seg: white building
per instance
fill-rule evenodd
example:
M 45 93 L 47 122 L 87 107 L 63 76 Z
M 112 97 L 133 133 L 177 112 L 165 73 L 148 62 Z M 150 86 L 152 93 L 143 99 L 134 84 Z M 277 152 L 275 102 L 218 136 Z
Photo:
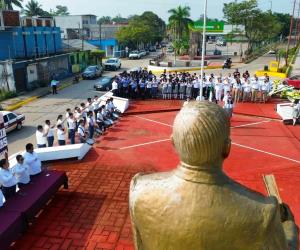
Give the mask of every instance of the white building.
M 99 32 L 100 28 L 98 24 L 97 23 L 97 16 L 89 14 L 85 15 L 77 15 L 55 16 L 54 18 L 56 26 L 56 27 L 60 27 L 62 34 L 61 34 L 63 39 L 76 39 L 80 38 L 87 39 L 95 39 L 99 38 Z

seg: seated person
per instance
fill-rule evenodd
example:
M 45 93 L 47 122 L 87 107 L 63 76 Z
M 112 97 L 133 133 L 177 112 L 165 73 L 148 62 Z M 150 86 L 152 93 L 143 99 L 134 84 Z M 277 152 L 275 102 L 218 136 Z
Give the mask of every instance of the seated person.
M 26 146 L 26 152 L 24 155 L 24 161 L 29 167 L 29 175 L 34 176 L 32 175 L 36 175 L 40 173 L 41 173 L 41 162 L 37 155 L 34 151 L 34 149 L 33 144 L 29 143 Z
M 16 190 L 17 180 L 13 174 L 13 173 L 9 168 L 8 154 L 6 152 L 5 154 L 5 158 L 1 160 L 0 161 L 0 184 L 2 187 L 1 189 L 6 200 L 8 199 L 16 193 Z
M 19 186 L 23 184 L 27 184 L 30 182 L 29 167 L 28 165 L 24 163 L 24 157 L 21 155 L 16 155 L 17 165 L 12 168 L 12 172 L 13 172 L 17 180 Z

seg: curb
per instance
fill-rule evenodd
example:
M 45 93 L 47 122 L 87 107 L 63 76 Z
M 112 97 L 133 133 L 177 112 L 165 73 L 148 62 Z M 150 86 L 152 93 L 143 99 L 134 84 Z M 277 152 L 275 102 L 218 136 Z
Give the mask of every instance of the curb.
M 9 111 L 13 111 L 17 109 L 22 107 L 23 106 L 36 100 L 39 98 L 43 97 L 52 93 L 50 92 L 52 91 L 48 90 L 47 93 L 42 94 L 38 96 L 33 96 L 26 99 L 18 102 L 12 105 L 7 106 L 5 109 L 5 110 Z M 74 83 L 70 82 L 67 82 L 58 87 L 57 90 L 62 90 L 72 85 Z

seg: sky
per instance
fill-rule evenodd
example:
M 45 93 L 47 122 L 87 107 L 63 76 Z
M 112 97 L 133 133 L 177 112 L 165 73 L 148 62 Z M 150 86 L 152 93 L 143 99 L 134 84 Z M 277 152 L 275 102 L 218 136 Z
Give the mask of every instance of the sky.
M 54 9 L 56 5 L 63 5 L 67 6 L 71 14 L 93 14 L 99 17 L 104 16 L 115 16 L 119 14 L 124 17 L 135 14 L 141 14 L 147 10 L 151 10 L 167 22 L 168 16 L 168 10 L 176 7 L 179 5 L 186 5 L 191 7 L 191 19 L 198 19 L 204 10 L 204 0 L 84 0 L 37 0 L 42 6 L 44 10 Z M 272 1 L 272 10 L 278 12 L 287 13 L 291 13 L 293 0 L 258 0 L 260 8 L 264 10 L 270 9 Z M 222 18 L 223 14 L 222 9 L 224 4 L 234 0 L 208 0 L 208 17 L 213 18 Z M 23 0 L 24 6 L 29 0 Z

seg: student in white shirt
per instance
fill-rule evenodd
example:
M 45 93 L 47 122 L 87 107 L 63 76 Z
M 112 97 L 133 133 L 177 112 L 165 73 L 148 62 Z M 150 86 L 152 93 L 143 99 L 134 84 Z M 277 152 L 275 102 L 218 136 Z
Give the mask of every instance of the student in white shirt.
M 57 86 L 59 82 L 60 81 L 58 81 L 55 79 L 54 78 L 51 82 L 52 92 L 53 96 L 55 94 L 57 94 Z
M 242 84 L 240 78 L 236 78 L 234 81 L 233 86 L 233 92 L 234 102 L 237 102 L 235 103 L 239 102 L 242 96 Z
M 24 184 L 28 184 L 30 182 L 29 167 L 28 165 L 24 163 L 24 158 L 22 155 L 18 155 L 16 156 L 17 164 L 12 168 L 12 172 L 14 173 L 17 180 L 18 184 L 19 187 Z
M 69 118 L 67 119 L 68 129 L 68 137 L 70 141 L 71 144 L 75 144 L 75 137 L 76 125 L 76 121 L 74 117 L 73 113 L 69 113 Z
M 222 79 L 220 78 L 219 77 L 215 85 L 215 93 L 216 99 L 217 101 L 221 101 L 222 100 L 223 86 Z
M 29 169 L 29 175 L 31 176 L 36 175 L 40 173 L 41 173 L 41 162 L 37 155 L 34 151 L 33 145 L 30 143 L 29 142 L 26 146 L 26 151 L 23 157 L 24 157 L 24 163 L 28 165 Z
M 233 110 L 233 100 L 231 95 L 229 91 L 227 91 L 226 94 L 225 94 L 223 99 L 224 105 L 223 107 L 229 118 L 233 117 L 232 116 Z
M 257 77 L 255 76 L 251 83 L 251 100 L 252 102 L 256 102 L 258 93 L 259 91 L 259 82 Z
M 9 166 L 8 155 L 6 151 L 5 156 L 5 158 L 1 160 L 0 161 L 0 184 L 2 187 L 1 189 L 6 200 L 13 196 L 16 192 L 17 179 L 15 177 L 9 168 Z
M 60 126 L 59 124 L 57 127 L 57 137 L 59 146 L 62 146 L 66 145 L 65 133 L 66 133 L 62 128 L 61 124 Z
M 261 97 L 260 101 L 264 103 L 267 101 L 268 93 L 268 81 L 266 79 L 261 83 L 260 88 L 260 99 Z
M 84 125 L 85 123 L 83 119 L 81 120 L 80 120 L 77 132 L 78 132 L 80 140 L 80 143 L 85 143 L 87 138 L 86 139 L 86 135 Z
M 38 125 L 37 128 L 36 133 L 36 137 L 37 147 L 40 148 L 45 148 L 46 146 L 47 141 L 46 139 L 47 135 L 48 134 L 43 131 L 43 127 L 40 125 Z
M 244 84 L 243 85 L 243 102 L 246 101 L 248 101 L 250 96 L 251 90 L 251 85 L 249 80 L 247 79 L 246 79 Z
M 64 122 L 65 122 L 62 115 L 58 115 L 56 124 L 56 128 L 58 125 L 62 125 L 62 128 L 65 129 Z
M 118 96 L 118 84 L 116 80 L 116 78 L 112 83 L 112 88 L 113 96 Z
M 50 120 L 46 120 L 45 122 L 44 129 L 46 135 L 47 133 L 47 137 L 48 147 L 52 147 L 54 142 L 54 126 L 51 126 L 51 124 Z

